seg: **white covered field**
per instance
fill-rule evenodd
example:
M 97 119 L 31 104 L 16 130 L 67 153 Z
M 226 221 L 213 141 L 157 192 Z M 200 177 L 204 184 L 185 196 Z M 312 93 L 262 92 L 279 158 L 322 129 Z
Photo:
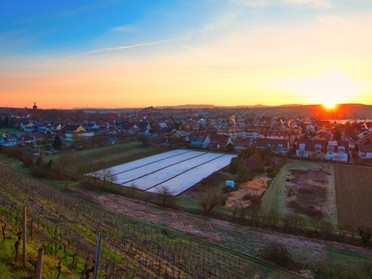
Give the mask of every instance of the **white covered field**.
M 235 155 L 217 153 L 194 151 L 179 149 L 130 162 L 110 168 L 111 173 L 117 177 L 115 183 L 128 187 L 134 187 L 148 192 L 157 193 L 163 187 L 167 187 L 172 195 L 178 195 L 215 172 L 227 166 Z

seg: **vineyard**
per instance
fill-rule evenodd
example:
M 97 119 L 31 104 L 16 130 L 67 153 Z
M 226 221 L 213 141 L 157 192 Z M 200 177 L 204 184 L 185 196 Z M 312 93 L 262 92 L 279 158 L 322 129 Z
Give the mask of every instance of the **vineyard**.
M 77 197 L 69 191 L 54 189 L 29 177 L 15 172 L 3 164 L 0 169 L 0 204 L 4 241 L 0 244 L 0 248 L 13 246 L 17 240 L 17 235 L 22 229 L 22 217 L 23 207 L 27 208 L 28 215 L 27 222 L 27 236 L 28 242 L 26 267 L 21 266 L 17 257 L 13 258 L 15 254 L 5 256 L 6 265 L 12 270 L 33 274 L 36 264 L 36 250 L 41 246 L 45 247 L 45 266 L 42 274 L 47 278 L 55 277 L 62 278 L 91 278 L 98 232 L 102 232 L 103 244 L 100 261 L 99 278 L 299 278 L 296 274 L 265 261 L 215 244 L 201 239 L 177 232 L 162 226 L 147 224 L 101 208 L 94 204 Z
M 42 270 L 43 278 L 92 278 L 96 262 L 97 234 L 103 235 L 98 272 L 98 278 L 298 278 L 303 274 L 320 278 L 339 278 L 338 274 L 348 278 L 370 278 L 372 267 L 372 252 L 368 249 L 349 245 L 362 245 L 361 239 L 352 231 L 338 230 L 326 220 L 319 219 L 306 223 L 300 214 L 287 213 L 281 216 L 274 209 L 280 199 L 275 191 L 282 188 L 270 186 L 266 201 L 273 206 L 268 212 L 251 210 L 245 215 L 233 216 L 231 221 L 211 218 L 183 211 L 176 207 L 170 208 L 151 203 L 147 196 L 139 200 L 133 198 L 142 194 L 129 192 L 121 196 L 118 191 L 106 191 L 96 190 L 108 185 L 98 184 L 92 189 L 84 187 L 86 180 L 78 181 L 75 175 L 69 176 L 69 172 L 77 174 L 83 170 L 96 171 L 100 164 L 116 165 L 117 159 L 114 150 L 105 149 L 103 153 L 99 150 L 89 150 L 80 154 L 62 154 L 55 164 L 67 170 L 62 180 L 33 178 L 27 168 L 12 160 L 4 160 L 5 164 L 0 163 L 0 225 L 2 232 L 0 247 L 0 278 L 33 278 L 38 269 L 40 250 L 44 251 Z M 286 176 L 282 170 L 274 180 L 283 181 L 276 186 L 294 183 L 304 185 L 310 189 L 324 185 L 329 176 L 327 169 L 315 164 L 307 173 L 294 166 Z M 165 155 L 157 150 L 138 146 L 134 150 L 130 149 L 131 144 L 119 147 L 125 152 L 121 155 L 121 162 L 147 157 L 158 153 L 157 158 Z M 71 160 L 76 168 L 70 170 Z M 308 184 L 299 182 L 309 181 L 314 183 Z M 153 199 L 160 199 L 155 194 Z M 118 169 L 119 173 L 126 170 Z

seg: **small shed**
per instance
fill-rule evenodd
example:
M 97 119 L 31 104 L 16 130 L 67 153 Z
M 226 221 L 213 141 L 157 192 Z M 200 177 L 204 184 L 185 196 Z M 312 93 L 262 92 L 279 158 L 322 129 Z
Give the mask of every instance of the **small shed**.
M 231 187 L 229 188 L 234 188 L 234 181 L 232 180 L 226 180 L 226 187 L 228 188 Z

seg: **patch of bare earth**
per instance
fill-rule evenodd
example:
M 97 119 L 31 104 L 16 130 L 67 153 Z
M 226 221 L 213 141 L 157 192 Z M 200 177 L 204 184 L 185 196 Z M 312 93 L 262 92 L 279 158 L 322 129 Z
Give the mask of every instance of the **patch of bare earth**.
M 290 170 L 286 178 L 286 184 L 285 186 L 288 198 L 287 207 L 291 208 L 294 212 L 312 216 L 325 217 L 327 213 L 326 207 L 328 199 L 328 191 L 331 173 L 327 166 L 323 166 L 316 169 L 296 169 Z
M 335 165 L 336 196 L 338 216 L 338 222 L 341 227 L 357 229 L 360 227 L 372 227 L 372 168 L 370 167 L 342 165 Z
M 95 198 L 96 201 L 102 206 L 123 214 L 123 215 L 151 223 L 165 225 L 176 230 L 197 236 L 199 237 L 216 241 L 222 241 L 224 238 L 218 229 L 229 225 L 229 223 L 214 219 L 210 219 L 198 218 L 190 214 L 181 211 L 170 209 L 165 210 L 156 208 L 141 201 L 137 201 L 111 194 L 105 194 Z

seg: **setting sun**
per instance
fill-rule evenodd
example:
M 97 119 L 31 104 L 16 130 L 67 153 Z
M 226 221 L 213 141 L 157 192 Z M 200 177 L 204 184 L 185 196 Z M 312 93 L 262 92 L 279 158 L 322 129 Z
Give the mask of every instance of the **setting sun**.
M 336 105 L 337 104 L 331 101 L 326 101 L 322 103 L 324 104 L 323 105 L 326 109 L 331 110 L 335 109 Z

